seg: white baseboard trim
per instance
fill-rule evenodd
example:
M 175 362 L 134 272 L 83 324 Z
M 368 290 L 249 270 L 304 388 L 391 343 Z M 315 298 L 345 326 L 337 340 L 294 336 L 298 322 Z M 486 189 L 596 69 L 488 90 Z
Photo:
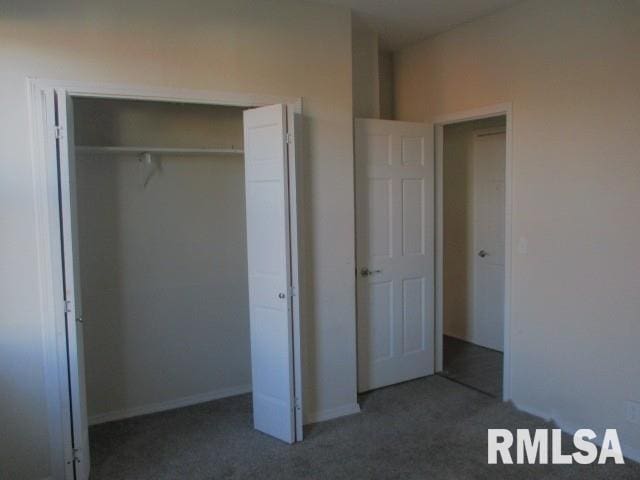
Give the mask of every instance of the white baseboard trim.
M 305 424 L 308 424 L 320 422 L 344 416 L 360 413 L 360 407 L 358 403 L 348 404 L 326 410 L 308 413 L 305 417 Z
M 188 406 L 232 396 L 251 392 L 252 388 L 250 384 L 219 389 L 212 391 L 172 400 L 139 406 L 110 412 L 93 415 L 89 417 L 89 425 L 94 425 L 132 417 L 154 413 Z
M 511 401 L 512 405 L 519 410 L 529 414 L 543 419 L 548 422 L 554 423 L 556 427 L 560 429 L 567 434 L 572 435 L 581 428 L 593 428 L 598 433 L 597 429 L 589 426 L 577 427 L 564 421 L 556 416 L 550 415 L 548 413 L 542 412 L 534 408 Z M 627 446 L 621 441 L 622 452 L 625 458 L 640 463 L 640 450 Z M 601 439 L 599 438 L 594 440 L 601 448 Z

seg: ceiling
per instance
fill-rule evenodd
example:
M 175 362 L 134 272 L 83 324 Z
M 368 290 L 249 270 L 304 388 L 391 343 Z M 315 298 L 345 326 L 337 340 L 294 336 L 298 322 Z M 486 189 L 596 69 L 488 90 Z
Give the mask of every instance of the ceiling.
M 378 33 L 382 48 L 390 50 L 397 49 L 448 29 L 454 26 L 494 12 L 516 3 L 521 0 L 320 0 L 321 2 L 350 8 L 354 12 L 354 16 Z

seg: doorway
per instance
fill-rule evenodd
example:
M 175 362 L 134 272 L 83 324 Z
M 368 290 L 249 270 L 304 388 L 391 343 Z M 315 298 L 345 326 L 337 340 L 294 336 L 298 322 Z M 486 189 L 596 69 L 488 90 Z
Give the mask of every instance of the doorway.
M 502 155 L 499 172 L 498 190 L 483 206 L 502 197 L 502 209 L 488 209 L 494 214 L 490 220 L 477 222 L 492 226 L 485 233 L 497 246 L 498 255 L 492 255 L 491 261 L 498 260 L 495 270 L 479 270 L 478 277 L 490 277 L 483 285 L 503 284 L 498 296 L 494 290 L 477 290 L 478 298 L 484 298 L 482 314 L 499 334 L 484 333 L 493 341 L 478 349 L 496 350 L 493 357 L 496 396 L 504 400 L 510 400 L 510 288 L 511 254 L 511 104 L 502 104 L 438 117 L 434 124 L 356 118 L 355 127 L 357 327 L 358 347 L 358 391 L 362 392 L 444 371 L 444 294 L 445 286 L 444 263 L 444 135 L 446 126 L 491 119 L 475 125 L 480 150 L 496 151 L 495 141 L 481 141 L 494 137 L 501 142 Z M 449 353 L 456 354 L 455 338 L 450 341 Z M 490 176 L 484 179 L 488 185 L 494 178 Z M 489 257 L 486 250 L 478 258 Z
M 92 340 L 94 361 L 103 340 L 103 355 L 132 345 L 127 360 L 136 359 L 138 372 L 108 360 L 102 364 L 136 378 L 115 394 L 138 402 L 130 408 L 110 410 L 122 397 L 111 400 L 93 396 L 94 421 L 140 413 L 179 406 L 186 398 L 162 398 L 156 403 L 148 401 L 164 384 L 155 377 L 182 370 L 182 375 L 166 382 L 167 390 L 183 388 L 185 378 L 198 378 L 179 364 L 194 350 L 206 351 L 207 345 L 194 346 L 195 338 L 179 340 L 180 345 L 158 346 L 159 334 L 167 341 L 194 326 L 191 313 L 215 311 L 205 293 L 213 287 L 204 277 L 216 277 L 206 266 L 216 267 L 204 250 L 212 243 L 222 244 L 220 262 L 243 257 L 242 249 L 232 252 L 234 244 L 245 242 L 245 273 L 244 297 L 250 328 L 235 329 L 249 331 L 254 428 L 289 443 L 302 440 L 302 423 L 298 231 L 296 171 L 299 158 L 295 132 L 301 108 L 299 99 L 280 104 L 253 96 L 210 94 L 67 84 L 31 80 L 36 170 L 44 182 L 42 228 L 47 237 L 43 264 L 50 266 L 45 295 L 49 293 L 52 323 L 44 328 L 54 471 L 57 478 L 87 479 L 90 467 L 85 336 L 87 329 L 117 303 L 83 294 L 83 287 L 93 293 L 114 289 L 104 283 L 114 279 L 128 286 L 117 290 L 126 297 L 152 295 L 147 300 L 126 302 L 127 314 L 114 318 L 141 321 L 122 330 L 114 343 L 105 335 L 96 335 Z M 246 235 L 226 242 L 216 238 L 206 220 L 223 222 L 227 201 L 216 206 L 204 198 L 210 176 L 233 171 L 236 178 L 239 166 L 244 172 L 242 182 L 232 181 L 218 187 L 245 201 L 233 207 L 244 211 Z M 163 123 L 157 111 L 149 116 L 136 110 L 144 100 L 158 109 L 220 109 L 233 126 L 230 141 L 222 141 L 204 127 L 199 141 L 186 138 L 196 130 L 176 117 Z M 135 113 L 111 132 L 103 114 L 81 114 L 86 104 L 106 102 L 129 102 L 124 109 Z M 110 257 L 99 259 L 94 248 L 102 242 L 132 252 L 124 266 Z M 106 137 L 126 139 L 133 131 L 147 126 L 146 144 L 106 143 Z M 162 355 L 177 353 L 170 365 L 159 365 L 144 354 L 159 350 Z M 163 130 L 170 125 L 188 135 L 170 146 L 166 142 L 181 137 Z M 211 159 L 219 156 L 234 167 L 212 166 Z M 233 283 L 218 263 L 220 284 Z M 146 401 L 140 405 L 138 387 L 148 387 Z M 213 315 L 195 318 L 211 329 Z M 193 288 L 204 290 L 204 295 L 180 295 Z M 168 296 L 175 300 L 173 308 L 160 305 Z M 232 337 L 229 326 L 220 329 L 220 335 Z M 229 367 L 223 360 L 208 371 Z M 89 264 L 81 266 L 82 249 Z M 243 230 L 228 224 L 230 232 Z M 244 191 L 229 191 L 234 184 Z M 144 341 L 136 346 L 135 335 Z M 196 216 L 195 223 L 183 217 Z M 199 396 L 187 398 L 187 405 Z M 247 345 L 236 350 L 248 352 Z M 191 368 L 207 371 L 200 365 Z
M 455 122 L 444 125 L 440 130 L 441 188 L 441 291 L 441 328 L 438 333 L 441 347 L 442 362 L 440 373 L 450 379 L 497 398 L 502 398 L 504 390 L 505 302 L 506 255 L 507 115 L 498 116 Z

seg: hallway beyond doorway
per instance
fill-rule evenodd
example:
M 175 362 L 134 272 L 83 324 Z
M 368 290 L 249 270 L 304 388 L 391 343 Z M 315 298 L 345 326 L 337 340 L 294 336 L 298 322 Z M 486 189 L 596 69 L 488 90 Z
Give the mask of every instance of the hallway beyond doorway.
M 444 348 L 444 359 L 442 375 L 452 380 L 497 398 L 501 398 L 502 394 L 503 368 L 503 353 L 449 336 L 445 335 L 443 340 Z

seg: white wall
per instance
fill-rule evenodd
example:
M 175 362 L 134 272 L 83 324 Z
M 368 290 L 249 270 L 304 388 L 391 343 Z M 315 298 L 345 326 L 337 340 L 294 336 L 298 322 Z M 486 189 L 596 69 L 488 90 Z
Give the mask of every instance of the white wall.
M 473 157 L 472 148 L 474 131 L 485 128 L 505 126 L 505 116 L 448 125 L 444 127 L 443 148 L 443 324 L 444 334 L 475 343 L 481 344 L 480 339 L 473 334 L 481 329 L 472 322 L 477 321 L 472 314 L 472 303 L 473 297 L 472 282 L 474 254 L 473 249 Z
M 0 19 L 0 108 L 5 113 L 0 119 L 0 201 L 4 207 L 0 222 L 1 269 L 0 302 L 3 306 L 0 324 L 0 478 L 43 478 L 50 472 L 42 338 L 42 324 L 53 320 L 42 316 L 39 301 L 33 175 L 30 152 L 26 76 L 72 80 L 304 97 L 305 123 L 305 195 L 303 211 L 307 311 L 304 316 L 305 410 L 312 414 L 336 412 L 356 402 L 355 312 L 351 46 L 351 17 L 346 9 L 295 1 L 213 0 L 193 3 L 156 1 L 106 3 L 96 0 L 78 2 L 4 2 Z
M 433 120 L 435 116 L 503 102 L 513 102 L 513 237 L 511 350 L 512 354 L 512 395 L 517 406 L 557 420 L 563 427 L 618 428 L 626 454 L 640 458 L 640 427 L 625 421 L 625 400 L 640 400 L 640 297 L 638 293 L 640 274 L 640 224 L 637 219 L 640 208 L 640 122 L 640 3 L 633 1 L 569 0 L 561 2 L 537 0 L 520 3 L 510 9 L 466 24 L 402 51 L 395 58 L 397 119 L 418 121 Z M 517 244 L 522 237 L 528 241 L 527 253 L 518 253 Z
M 153 156 L 161 168 L 144 188 L 145 177 L 153 170 L 138 161 L 135 155 L 77 154 L 80 255 L 88 410 L 90 419 L 102 420 L 189 398 L 210 398 L 249 389 L 251 384 L 243 155 L 182 156 L 178 155 Z M 220 146 L 242 148 L 242 109 L 238 108 L 123 101 L 76 99 L 74 111 L 77 144 L 201 148 Z

